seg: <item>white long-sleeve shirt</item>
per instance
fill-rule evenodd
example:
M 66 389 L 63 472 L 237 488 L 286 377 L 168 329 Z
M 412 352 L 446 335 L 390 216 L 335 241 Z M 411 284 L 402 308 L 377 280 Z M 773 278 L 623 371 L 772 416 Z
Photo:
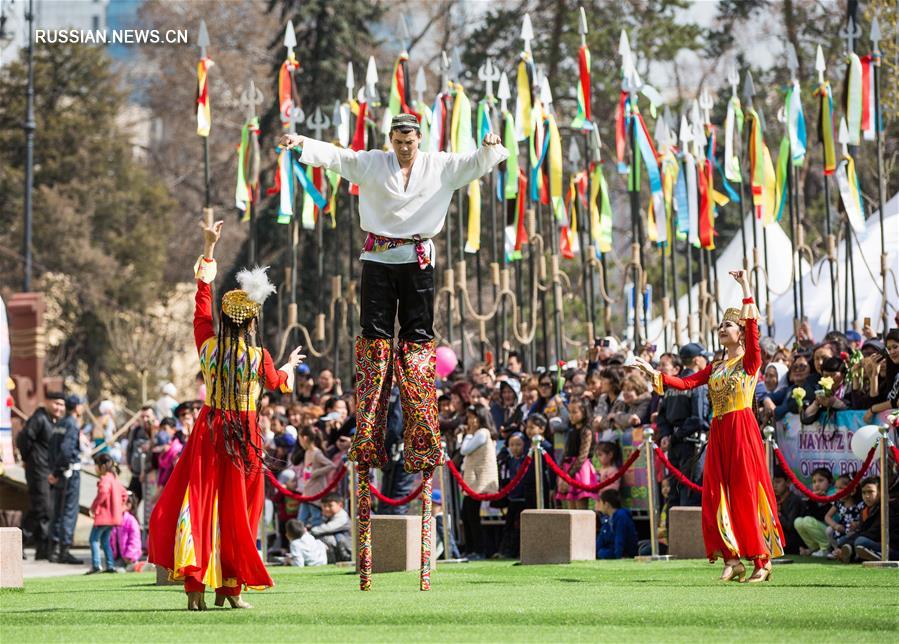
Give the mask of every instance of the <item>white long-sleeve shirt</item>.
M 327 549 L 324 543 L 316 539 L 307 531 L 301 538 L 290 541 L 290 561 L 291 565 L 301 567 L 327 565 Z
M 360 223 L 363 231 L 384 237 L 410 239 L 417 235 L 429 240 L 444 228 L 448 208 L 455 191 L 486 174 L 499 163 L 507 158 L 509 153 L 502 145 L 483 145 L 476 151 L 468 154 L 428 153 L 419 151 L 412 166 L 407 186 L 395 153 L 378 150 L 354 151 L 304 137 L 301 162 L 313 166 L 321 166 L 336 172 L 349 181 L 359 185 L 359 201 Z M 416 262 L 415 246 L 410 244 L 377 253 L 364 252 L 361 259 L 391 263 Z M 434 255 L 432 242 L 427 242 L 426 249 L 433 263 Z

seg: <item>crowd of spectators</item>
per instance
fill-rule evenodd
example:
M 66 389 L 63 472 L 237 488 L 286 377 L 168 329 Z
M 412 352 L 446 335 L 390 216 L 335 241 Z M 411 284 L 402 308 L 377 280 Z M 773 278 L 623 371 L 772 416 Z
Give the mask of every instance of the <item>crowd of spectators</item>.
M 657 441 L 675 467 L 699 485 L 711 413 L 706 387 L 657 395 L 639 372 L 623 366 L 632 353 L 613 336 L 599 339 L 583 358 L 553 368 L 529 370 L 519 353 L 509 352 L 503 364 L 478 363 L 466 372 L 460 368 L 438 383 L 439 428 L 448 454 L 470 488 L 480 494 L 493 493 L 513 480 L 536 442 L 576 482 L 591 486 L 615 476 L 647 426 L 655 426 Z M 100 455 L 127 471 L 127 512 L 108 540 L 119 568 L 135 569 L 140 560 L 133 536 L 145 530 L 153 507 L 190 435 L 205 396 L 200 379 L 195 394 L 179 402 L 174 386 L 163 386 L 159 399 L 143 406 L 124 434 L 115 429 L 123 414 L 109 401 L 101 402 L 96 415 L 82 413 L 82 401 L 62 396 L 50 399 L 25 425 L 18 449 L 28 471 L 33 510 L 25 520 L 25 535 L 44 549 L 37 554 L 71 562 L 62 522 L 73 522 L 64 497 L 72 495 L 72 472 Z M 266 544 L 270 561 L 298 567 L 350 560 L 352 551 L 347 480 L 331 485 L 342 469 L 355 431 L 355 398 L 329 368 L 311 374 L 308 365 L 300 365 L 293 394 L 265 393 L 256 408 L 268 466 L 286 493 L 267 482 Z M 805 424 L 819 423 L 826 428 L 842 409 L 864 410 L 866 422 L 878 413 L 899 406 L 899 328 L 879 337 L 871 330 L 829 333 L 817 343 L 804 326 L 790 349 L 764 337 L 761 342 L 763 360 L 755 406 L 761 427 L 793 413 Z M 647 539 L 638 540 L 634 519 L 643 509 L 626 476 L 595 494 L 558 479 L 550 467 L 543 467 L 540 487 L 532 466 L 504 499 L 480 502 L 461 494 L 454 482 L 436 481 L 434 501 L 438 553 L 443 550 L 443 521 L 447 521 L 452 556 L 463 555 L 471 559 L 518 556 L 520 513 L 537 505 L 538 488 L 543 490 L 543 506 L 597 511 L 597 558 L 629 557 L 648 549 Z M 866 479 L 855 493 L 834 504 L 809 502 L 796 493 L 783 472 L 775 471 L 774 482 L 780 516 L 787 535 L 788 551 L 852 561 L 879 555 L 879 519 L 876 479 Z M 416 488 L 419 478 L 403 471 L 402 412 L 396 389 L 390 399 L 385 442 L 389 462 L 376 476 L 375 484 L 390 498 L 402 498 Z M 665 373 L 684 376 L 704 368 L 717 355 L 699 344 L 690 342 L 675 352 L 658 354 L 651 344 L 637 352 Z M 659 475 L 659 542 L 663 552 L 667 542 L 667 512 L 675 505 L 700 505 L 700 495 L 663 471 Z M 847 483 L 823 467 L 812 475 L 812 488 L 822 495 Z M 417 501 L 405 506 L 375 505 L 376 514 L 415 512 Z M 298 503 L 292 493 L 313 496 L 329 490 L 320 500 Z M 891 502 L 894 522 L 898 502 Z

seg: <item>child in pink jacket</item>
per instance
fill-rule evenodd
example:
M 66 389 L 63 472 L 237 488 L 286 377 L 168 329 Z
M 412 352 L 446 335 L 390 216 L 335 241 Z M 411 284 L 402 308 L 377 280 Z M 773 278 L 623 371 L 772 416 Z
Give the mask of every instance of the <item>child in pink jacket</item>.
M 126 501 L 122 524 L 113 528 L 110 540 L 116 563 L 129 571 L 137 571 L 142 558 L 142 538 L 140 526 L 134 514 L 134 498 L 129 494 Z
M 99 477 L 97 493 L 91 507 L 91 515 L 95 521 L 89 537 L 91 550 L 92 568 L 87 574 L 92 574 L 100 572 L 116 572 L 114 558 L 110 542 L 110 535 L 114 526 L 121 525 L 123 520 L 123 510 L 127 492 L 123 485 L 117 479 L 118 468 L 112 457 L 107 454 L 100 454 L 95 459 L 96 472 Z M 100 562 L 100 556 L 101 546 L 106 558 L 106 569 L 101 571 Z

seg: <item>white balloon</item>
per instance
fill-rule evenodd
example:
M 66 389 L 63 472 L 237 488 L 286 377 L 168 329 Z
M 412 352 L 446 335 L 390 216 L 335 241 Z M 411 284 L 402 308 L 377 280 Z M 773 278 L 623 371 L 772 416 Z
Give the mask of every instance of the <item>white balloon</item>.
M 865 460 L 871 448 L 877 446 L 877 450 L 875 454 L 875 458 L 879 457 L 880 453 L 880 448 L 879 444 L 880 436 L 880 427 L 876 425 L 867 425 L 858 429 L 852 434 L 851 443 L 851 448 L 856 457 L 861 461 Z

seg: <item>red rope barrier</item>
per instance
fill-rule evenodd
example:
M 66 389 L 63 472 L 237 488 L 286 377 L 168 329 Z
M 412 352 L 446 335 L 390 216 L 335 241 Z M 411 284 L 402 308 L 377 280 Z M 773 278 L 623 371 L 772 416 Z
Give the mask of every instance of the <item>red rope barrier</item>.
M 415 490 L 405 497 L 397 499 L 393 499 L 385 495 L 373 485 L 370 485 L 370 491 L 378 500 L 390 506 L 399 506 L 408 504 L 417 498 L 420 494 L 423 487 L 423 482 Z
M 266 470 L 266 475 L 268 479 L 277 490 L 286 496 L 302 503 L 308 503 L 320 500 L 326 496 L 335 489 L 342 479 L 346 472 L 346 466 L 341 464 L 336 475 L 320 493 L 308 496 L 304 496 L 294 491 L 290 490 L 281 484 L 270 470 Z
M 843 498 L 851 493 L 855 489 L 867 472 L 873 460 L 876 447 L 872 447 L 860 469 L 856 473 L 854 477 L 846 487 L 832 495 L 826 496 L 818 495 L 806 487 L 796 476 L 787 463 L 785 458 L 778 447 L 774 451 L 784 471 L 795 487 L 803 494 L 810 499 L 818 503 L 833 502 Z
M 446 464 L 455 479 L 464 493 L 475 501 L 497 501 L 508 496 L 515 487 L 520 483 L 532 462 L 532 458 L 529 454 L 522 463 L 514 477 L 501 489 L 498 492 L 490 494 L 481 494 L 477 493 L 469 486 L 465 482 L 462 475 L 452 461 L 448 459 Z
M 898 466 L 899 464 L 899 449 L 895 446 L 890 446 L 890 448 L 893 458 L 897 464 Z
M 591 493 L 594 493 L 609 486 L 618 481 L 633 464 L 639 456 L 641 449 L 637 448 L 622 465 L 622 467 L 611 477 L 593 485 L 586 485 L 579 482 L 574 479 L 561 468 L 550 456 L 547 452 L 543 452 L 544 460 L 549 467 L 555 472 L 557 476 L 572 486 Z
M 674 466 L 669 460 L 665 454 L 657 444 L 655 447 L 655 453 L 660 459 L 667 470 L 682 484 L 693 490 L 702 493 L 702 487 L 691 480 Z

